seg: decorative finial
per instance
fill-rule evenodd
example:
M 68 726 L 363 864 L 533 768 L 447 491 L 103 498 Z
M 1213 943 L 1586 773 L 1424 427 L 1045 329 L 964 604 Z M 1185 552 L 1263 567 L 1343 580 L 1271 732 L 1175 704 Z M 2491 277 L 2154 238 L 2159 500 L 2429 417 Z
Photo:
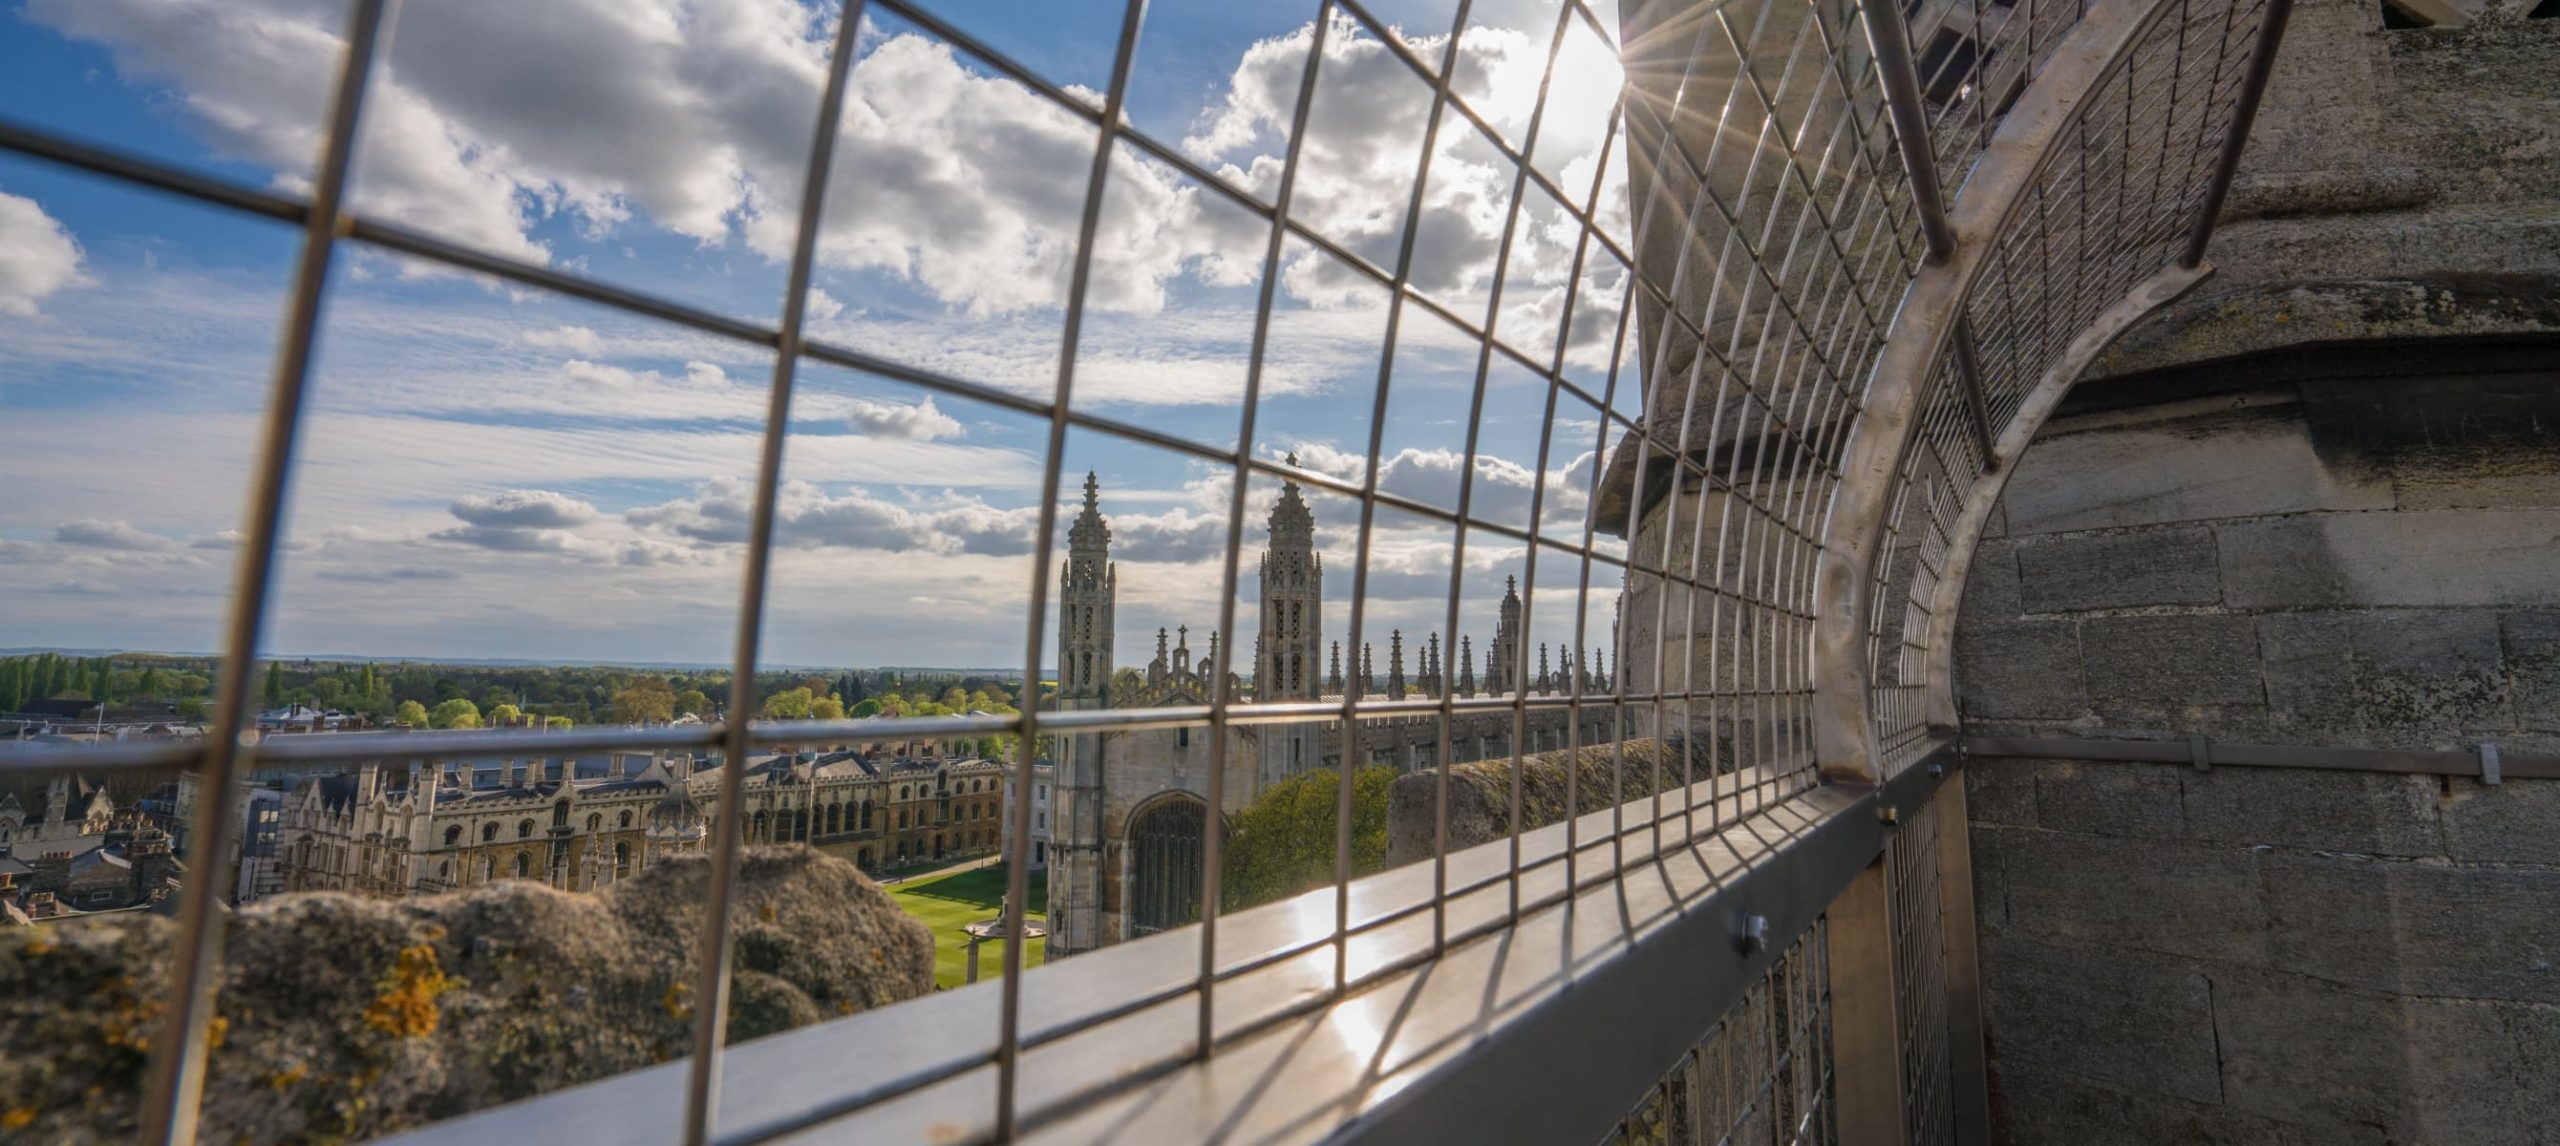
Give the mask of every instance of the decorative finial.
M 1089 470 L 1084 485 L 1086 507 L 1098 507 L 1098 478 L 1094 471 Z

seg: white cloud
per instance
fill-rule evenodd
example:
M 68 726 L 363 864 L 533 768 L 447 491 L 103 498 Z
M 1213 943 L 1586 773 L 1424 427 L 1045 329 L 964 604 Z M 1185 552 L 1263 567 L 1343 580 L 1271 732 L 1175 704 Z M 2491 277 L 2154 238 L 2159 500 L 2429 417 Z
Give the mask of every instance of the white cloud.
M 592 504 L 557 492 L 542 490 L 508 490 L 493 496 L 468 495 L 455 501 L 449 511 L 458 519 L 472 526 L 500 528 L 566 529 L 594 520 L 599 514 Z
M 58 291 L 82 280 L 83 250 L 70 232 L 32 199 L 0 192 L 0 314 L 35 316 L 39 304 Z
M 870 436 L 922 441 L 959 436 L 964 432 L 961 423 L 938 410 L 932 397 L 928 396 L 913 405 L 856 398 L 850 400 L 851 412 L 849 419 L 855 428 Z
M 61 523 L 57 528 L 55 540 L 64 544 L 115 551 L 142 552 L 160 552 L 175 548 L 176 544 L 168 539 L 141 531 L 125 521 L 89 519 Z
M 812 483 L 790 480 L 778 491 L 775 512 L 776 545 L 792 547 L 868 549 L 928 556 L 975 555 L 1010 556 L 1030 553 L 1038 513 L 1031 507 L 1003 509 L 979 499 L 947 492 L 934 497 L 894 502 L 857 487 L 833 497 Z M 737 544 L 745 542 L 753 508 L 753 486 L 740 478 L 719 478 L 699 485 L 690 497 L 628 511 L 624 516 L 631 525 L 701 544 Z
M 530 346 L 567 350 L 586 356 L 594 356 L 603 353 L 603 341 L 594 329 L 584 326 L 565 325 L 548 330 L 527 331 L 517 335 L 518 341 Z

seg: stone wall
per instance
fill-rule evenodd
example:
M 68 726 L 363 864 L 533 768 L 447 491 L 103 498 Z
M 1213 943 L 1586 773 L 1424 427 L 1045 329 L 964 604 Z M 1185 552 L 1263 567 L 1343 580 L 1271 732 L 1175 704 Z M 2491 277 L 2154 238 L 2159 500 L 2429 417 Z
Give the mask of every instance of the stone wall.
M 2560 782 L 2230 768 L 1979 758 L 1967 770 L 1995 1114 L 2004 1142 L 2537 1143 L 2560 1138 Z M 1972 571 L 1958 637 L 1959 682 L 1969 732 L 2431 748 L 2560 746 L 2560 395 L 2548 345 L 2445 344 L 2417 361 L 2376 349 L 2264 359 L 2087 389 L 2026 453 Z

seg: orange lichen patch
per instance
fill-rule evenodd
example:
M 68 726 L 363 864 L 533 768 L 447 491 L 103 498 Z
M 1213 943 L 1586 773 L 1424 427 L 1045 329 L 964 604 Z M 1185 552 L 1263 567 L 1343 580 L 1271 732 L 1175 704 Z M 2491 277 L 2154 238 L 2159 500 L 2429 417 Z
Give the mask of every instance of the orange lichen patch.
M 778 912 L 775 905 L 768 903 L 761 906 L 759 910 L 759 915 L 763 922 L 772 923 L 778 921 Z
M 366 1008 L 363 1017 L 367 1024 L 399 1038 L 417 1038 L 433 1033 L 439 1020 L 436 998 L 460 985 L 457 980 L 443 973 L 434 946 L 423 942 L 401 949 L 390 972 L 378 983 L 382 993 Z
M 304 1079 L 309 1073 L 307 1065 L 298 1063 L 273 1073 L 265 1080 L 272 1089 L 281 1090 Z
M 0 1130 L 21 1130 L 33 1123 L 37 1115 L 37 1111 L 30 1107 L 16 1107 L 0 1113 Z
M 690 985 L 679 980 L 668 983 L 663 995 L 662 1005 L 669 1015 L 679 1020 L 689 1019 L 691 1010 L 689 1002 Z

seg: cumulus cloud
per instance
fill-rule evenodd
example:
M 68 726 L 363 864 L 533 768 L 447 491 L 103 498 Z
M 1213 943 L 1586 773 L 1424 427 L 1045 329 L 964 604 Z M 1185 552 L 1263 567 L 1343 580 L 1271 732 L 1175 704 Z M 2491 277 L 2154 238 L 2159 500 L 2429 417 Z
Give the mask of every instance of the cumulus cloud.
M 519 259 L 549 260 L 532 229 L 545 218 L 565 217 L 593 238 L 641 221 L 707 245 L 736 242 L 773 260 L 789 254 L 802 166 L 835 17 L 794 0 L 568 0 L 555 4 L 454 0 L 403 9 L 390 62 L 370 98 L 358 207 Z M 818 248 L 827 267 L 886 272 L 978 317 L 1049 308 L 1063 301 L 1094 138 L 1088 124 L 1031 89 L 964 64 L 945 44 L 904 32 L 870 38 L 849 83 L 841 147 L 860 161 L 838 164 Z M 218 149 L 269 167 L 286 186 L 303 182 L 340 46 L 336 8 L 293 0 L 31 0 L 33 20 L 108 47 L 128 77 L 169 85 Z M 1345 20 L 1331 28 L 1299 183 L 1299 211 L 1329 235 L 1381 264 L 1391 261 L 1430 103 L 1428 88 L 1381 42 Z M 1157 312 L 1175 281 L 1240 285 L 1258 272 L 1266 226 L 1157 164 L 1125 151 L 1114 156 L 1086 305 L 1094 311 Z M 1314 31 L 1311 24 L 1248 49 L 1186 145 L 1198 159 L 1268 196 L 1276 187 L 1296 86 Z M 1441 132 L 1414 281 L 1433 291 L 1481 288 L 1508 213 L 1508 165 L 1471 129 Z M 1472 27 L 1461 45 L 1457 88 L 1501 130 L 1520 135 L 1546 59 L 1545 33 Z M 1541 169 L 1566 170 L 1580 153 L 1596 153 L 1614 80 L 1575 62 L 1542 129 Z M 1294 258 L 1283 282 L 1304 299 L 1343 302 L 1339 269 L 1308 250 Z M 1514 239 L 1518 260 L 1548 279 L 1563 272 L 1556 237 L 1536 220 Z M 1438 55 L 1445 36 L 1408 37 L 1414 52 Z M 841 301 L 812 295 L 818 318 L 841 314 Z
M 604 340 L 590 327 L 565 325 L 547 330 L 526 331 L 517 336 L 517 340 L 529 346 L 567 350 L 587 356 L 602 354 Z
M 530 529 L 465 525 L 428 534 L 431 539 L 509 553 L 574 553 L 589 550 L 590 543 L 565 530 L 551 529 Z
M 542 490 L 507 490 L 493 496 L 469 495 L 454 501 L 449 509 L 453 516 L 471 526 L 503 528 L 571 528 L 596 519 L 598 512 L 592 504 L 557 492 Z
M 89 519 L 62 523 L 57 527 L 55 540 L 61 543 L 98 549 L 128 552 L 161 552 L 176 548 L 175 543 L 166 538 L 144 532 L 124 521 Z
M 850 421 L 855 428 L 870 436 L 923 441 L 959 436 L 964 432 L 961 423 L 938 410 L 932 397 L 928 396 L 913 405 L 856 398 L 851 400 Z
M 896 502 L 857 487 L 835 496 L 810 483 L 791 480 L 777 492 L 776 544 L 799 548 L 847 548 L 947 556 L 961 554 L 1010 556 L 1030 553 L 1038 514 L 1033 507 L 999 508 L 979 499 L 950 493 Z M 633 526 L 703 544 L 736 544 L 745 542 L 753 507 L 753 484 L 739 478 L 720 478 L 701 484 L 690 497 L 629 511 L 624 518 Z
M 1407 448 L 1387 457 L 1379 469 L 1379 490 L 1421 503 L 1455 511 L 1466 460 L 1461 451 Z M 1469 517 L 1481 521 L 1525 525 L 1536 494 L 1538 474 L 1534 467 L 1486 453 L 1474 458 L 1476 476 L 1470 494 Z M 1549 533 L 1579 522 L 1588 506 L 1590 450 L 1548 471 L 1544 490 L 1545 528 Z M 1348 482 L 1362 482 L 1367 470 L 1366 456 L 1321 442 L 1301 442 L 1294 448 L 1303 466 Z
M 58 291 L 81 280 L 83 251 L 69 230 L 46 213 L 33 199 L 0 192 L 0 314 L 35 316 L 39 304 Z

